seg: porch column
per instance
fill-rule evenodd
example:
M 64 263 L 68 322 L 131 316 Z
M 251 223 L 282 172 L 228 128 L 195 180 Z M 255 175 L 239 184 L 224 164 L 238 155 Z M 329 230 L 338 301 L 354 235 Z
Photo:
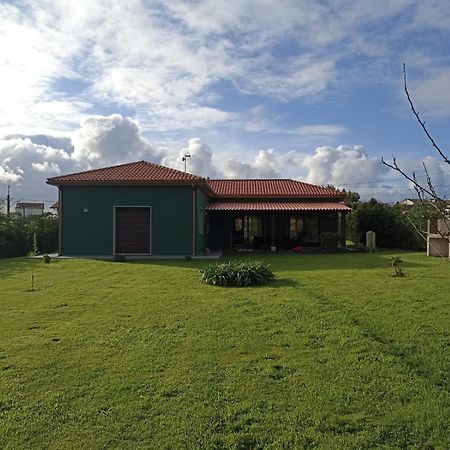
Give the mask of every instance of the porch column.
M 346 241 L 346 216 L 347 212 L 341 212 L 341 233 L 342 245 L 346 246 L 345 245 Z
M 276 216 L 277 215 L 273 214 L 271 216 L 271 245 L 272 247 L 275 246 L 276 225 Z

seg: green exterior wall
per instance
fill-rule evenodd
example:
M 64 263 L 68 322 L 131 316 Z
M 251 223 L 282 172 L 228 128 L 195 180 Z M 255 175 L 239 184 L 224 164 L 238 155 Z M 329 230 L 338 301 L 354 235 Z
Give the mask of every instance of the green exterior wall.
M 191 185 L 175 186 L 61 186 L 61 247 L 60 251 L 62 255 L 113 255 L 113 224 L 114 206 L 151 206 L 151 218 L 152 222 L 151 237 L 152 255 L 191 255 L 193 250 L 193 189 Z M 83 212 L 84 208 L 88 208 L 88 212 Z M 203 204 L 203 198 L 199 203 Z

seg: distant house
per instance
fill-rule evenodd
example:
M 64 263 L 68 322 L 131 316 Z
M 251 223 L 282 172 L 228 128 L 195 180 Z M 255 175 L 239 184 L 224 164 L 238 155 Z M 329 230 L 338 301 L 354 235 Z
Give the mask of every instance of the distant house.
M 320 234 L 326 232 L 339 233 L 345 239 L 345 217 L 350 208 L 343 203 L 344 194 L 336 190 L 289 179 L 250 179 L 212 180 L 144 161 L 49 178 L 47 184 L 58 186 L 59 192 L 58 206 L 60 233 L 59 253 L 63 255 L 198 255 L 209 249 L 253 248 L 258 249 L 291 249 L 297 246 L 310 247 L 319 246 Z
M 419 205 L 421 204 L 421 200 L 417 198 L 407 198 L 403 200 L 398 203 L 403 206 L 410 207 L 415 205 Z
M 38 215 L 42 215 L 44 211 L 44 203 L 18 202 L 15 208 L 15 212 L 19 214 L 24 217 L 34 216 Z

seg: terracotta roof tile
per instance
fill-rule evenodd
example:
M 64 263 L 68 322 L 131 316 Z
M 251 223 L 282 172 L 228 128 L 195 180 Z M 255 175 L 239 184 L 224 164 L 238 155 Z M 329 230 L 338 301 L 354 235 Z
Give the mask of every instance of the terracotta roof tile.
M 76 184 L 141 184 L 163 182 L 183 183 L 199 181 L 206 181 L 204 178 L 157 164 L 144 161 L 138 162 L 130 163 L 76 173 L 50 178 L 47 179 L 47 184 L 55 185 Z
M 208 184 L 217 197 L 226 198 L 317 198 L 344 198 L 344 193 L 332 189 L 314 185 L 303 182 L 290 179 L 225 179 L 221 180 L 208 180 Z
M 213 201 L 208 205 L 207 210 L 210 211 L 351 211 L 351 208 L 344 204 L 339 202 L 241 202 Z

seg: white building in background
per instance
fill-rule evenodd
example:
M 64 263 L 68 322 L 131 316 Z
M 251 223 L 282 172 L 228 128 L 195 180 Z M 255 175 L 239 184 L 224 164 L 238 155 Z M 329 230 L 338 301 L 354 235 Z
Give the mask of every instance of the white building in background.
M 31 216 L 42 215 L 44 211 L 44 203 L 19 202 L 18 201 L 15 208 L 15 212 L 19 214 L 23 217 L 27 217 Z

